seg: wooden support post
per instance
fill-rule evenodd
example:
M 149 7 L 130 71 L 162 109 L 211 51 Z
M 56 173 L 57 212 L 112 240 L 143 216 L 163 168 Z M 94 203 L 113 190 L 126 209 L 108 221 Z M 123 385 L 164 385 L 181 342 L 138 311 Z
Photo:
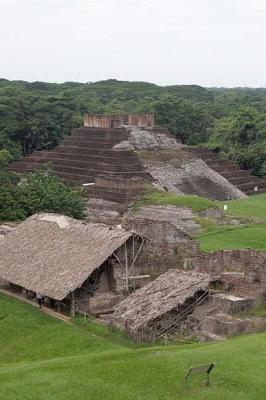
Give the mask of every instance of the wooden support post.
M 133 248 L 132 253 L 132 264 L 135 258 L 135 236 L 133 233 L 132 243 L 133 241 L 132 250 Z M 136 282 L 135 278 L 136 274 L 135 267 L 135 263 L 134 266 L 134 283 L 133 281 L 134 291 L 136 287 Z
M 75 302 L 74 295 L 74 291 L 70 293 L 70 313 L 71 317 L 74 317 L 75 315 Z
M 127 249 L 127 245 L 126 241 L 124 246 L 125 250 L 125 261 L 126 277 L 125 281 L 126 291 L 130 290 L 129 289 L 129 282 L 128 275 L 129 277 L 128 266 L 128 258 Z
M 136 259 L 137 261 L 138 256 L 141 251 L 144 244 L 144 240 L 142 237 L 142 241 L 138 250 L 134 258 L 129 270 L 129 274 L 130 274 L 132 269 L 135 265 Z

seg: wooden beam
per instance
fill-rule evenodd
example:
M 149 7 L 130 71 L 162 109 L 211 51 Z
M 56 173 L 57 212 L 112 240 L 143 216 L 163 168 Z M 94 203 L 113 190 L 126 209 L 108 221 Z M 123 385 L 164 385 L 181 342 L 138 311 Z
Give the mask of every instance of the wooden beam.
M 128 278 L 129 274 L 128 267 L 128 260 L 127 247 L 127 243 L 126 241 L 124 246 L 125 252 L 125 269 L 126 271 L 125 272 L 126 274 L 125 287 L 128 292 L 129 286 L 129 282 Z
M 70 313 L 71 317 L 74 317 L 75 315 L 75 304 L 74 291 L 70 293 Z
M 129 270 L 129 274 L 130 274 L 133 267 L 134 266 L 140 252 L 142 248 L 144 243 L 144 239 L 142 237 L 142 242 L 139 248 L 133 261 L 131 265 Z

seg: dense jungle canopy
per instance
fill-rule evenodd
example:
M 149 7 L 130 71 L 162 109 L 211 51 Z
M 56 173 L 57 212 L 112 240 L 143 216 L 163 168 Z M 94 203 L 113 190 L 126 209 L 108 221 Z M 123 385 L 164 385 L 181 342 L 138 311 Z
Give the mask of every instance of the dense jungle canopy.
M 39 82 L 11 81 L 4 79 L 0 79 L 0 167 L 23 155 L 28 155 L 36 149 L 50 149 L 59 143 L 63 136 L 70 134 L 73 127 L 82 125 L 84 112 L 97 113 L 126 112 L 154 112 L 156 116 L 156 121 L 158 125 L 166 126 L 186 143 L 192 145 L 206 145 L 220 152 L 222 156 L 236 161 L 243 168 L 250 169 L 252 173 L 266 178 L 266 89 L 234 88 L 235 89 L 217 88 L 208 89 L 195 85 L 167 86 L 163 87 L 150 83 L 109 80 L 92 83 L 67 82 L 62 84 Z

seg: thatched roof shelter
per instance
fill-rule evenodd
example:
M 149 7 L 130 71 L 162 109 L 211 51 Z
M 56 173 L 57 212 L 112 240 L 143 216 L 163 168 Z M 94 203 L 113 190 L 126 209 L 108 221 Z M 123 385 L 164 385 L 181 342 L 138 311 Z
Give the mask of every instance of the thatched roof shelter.
M 136 330 L 141 327 L 147 326 L 149 322 L 150 322 L 183 304 L 188 299 L 194 296 L 196 292 L 207 289 L 211 280 L 209 275 L 190 271 L 186 271 L 175 269 L 171 269 L 161 275 L 156 279 L 132 294 L 127 298 L 116 306 L 114 310 L 114 317 L 120 318 L 129 323 L 131 330 Z
M 85 223 L 58 214 L 36 214 L 25 221 L 7 235 L 0 247 L 0 278 L 17 285 L 60 301 L 80 286 L 90 275 L 96 269 L 101 265 L 120 247 L 131 237 L 132 233 L 118 227 L 111 227 L 103 224 Z

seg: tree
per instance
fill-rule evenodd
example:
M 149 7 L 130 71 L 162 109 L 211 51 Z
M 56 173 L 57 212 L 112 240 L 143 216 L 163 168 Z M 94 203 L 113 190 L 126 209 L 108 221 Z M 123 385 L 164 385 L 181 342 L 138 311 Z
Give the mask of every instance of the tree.
M 19 179 L 16 175 L 8 173 L 0 169 L 0 220 L 8 221 L 24 219 L 38 212 L 49 212 L 63 214 L 78 219 L 84 218 L 86 206 L 86 200 L 83 196 L 81 190 L 72 188 L 64 184 L 61 179 L 54 175 L 50 169 L 45 170 L 39 170 L 26 175 L 19 183 Z
M 189 100 L 179 99 L 174 96 L 168 95 L 162 95 L 160 99 L 154 102 L 154 111 L 156 115 L 158 124 L 163 126 L 167 126 L 170 130 L 183 140 L 184 143 L 193 145 L 206 142 L 208 140 L 209 130 L 212 125 L 213 118 L 211 117 L 203 104 L 196 104 Z
M 0 220 L 5 221 L 10 221 L 24 219 L 26 216 L 22 209 L 20 208 L 19 201 L 19 192 L 18 179 L 15 175 L 8 173 L 2 169 L 0 169 Z
M 252 173 L 260 176 L 262 174 L 261 169 L 266 159 L 266 115 L 259 112 L 255 109 L 251 107 L 242 107 L 231 115 L 217 120 L 209 140 L 209 146 L 214 149 L 223 153 L 225 157 L 237 162 L 243 169 L 250 169 Z
M 61 179 L 52 173 L 50 169 L 46 170 L 37 170 L 27 175 L 25 179 L 21 182 L 19 191 L 20 197 L 19 201 L 20 207 L 25 213 L 28 216 L 40 212 L 50 212 L 62 214 L 78 219 L 85 217 L 86 199 L 82 195 L 82 190 L 72 188 L 63 183 Z

